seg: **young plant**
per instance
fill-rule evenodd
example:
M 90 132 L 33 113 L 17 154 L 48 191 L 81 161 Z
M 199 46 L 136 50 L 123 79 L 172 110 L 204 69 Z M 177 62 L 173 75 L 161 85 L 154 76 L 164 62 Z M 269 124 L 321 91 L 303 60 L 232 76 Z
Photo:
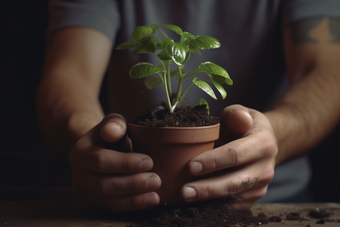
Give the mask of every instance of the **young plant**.
M 203 35 L 195 36 L 193 34 L 183 31 L 179 26 L 167 24 L 164 27 L 177 33 L 180 37 L 179 42 L 176 42 L 163 32 L 157 25 L 143 26 L 139 26 L 134 29 L 130 41 L 118 45 L 115 49 L 126 49 L 136 47 L 130 54 L 135 55 L 141 53 L 150 53 L 156 56 L 161 65 L 156 66 L 147 62 L 142 62 L 138 63 L 132 67 L 129 73 L 130 77 L 137 79 L 146 78 L 145 83 L 148 89 L 152 89 L 161 83 L 163 83 L 170 112 L 174 112 L 175 108 L 180 104 L 191 87 L 195 85 L 201 89 L 216 100 L 217 98 L 213 90 L 207 82 L 211 82 L 216 88 L 224 100 L 228 94 L 223 87 L 224 84 L 232 85 L 233 82 L 225 69 L 211 62 L 204 62 L 194 71 L 186 74 L 184 67 L 188 61 L 192 51 L 201 55 L 200 50 L 219 48 L 221 45 L 219 41 L 212 37 Z M 182 93 L 184 78 L 192 77 L 192 84 L 186 88 Z M 171 82 L 172 78 L 178 80 L 177 91 L 173 93 Z M 199 73 L 204 73 L 208 75 L 208 79 L 204 80 L 192 76 Z M 164 38 L 159 41 L 157 37 L 153 35 L 156 30 L 163 34 Z M 200 104 L 206 104 L 209 113 L 209 106 L 206 100 L 200 98 Z M 172 64 L 178 65 L 176 69 L 171 69 Z M 160 77 L 149 77 L 157 73 Z

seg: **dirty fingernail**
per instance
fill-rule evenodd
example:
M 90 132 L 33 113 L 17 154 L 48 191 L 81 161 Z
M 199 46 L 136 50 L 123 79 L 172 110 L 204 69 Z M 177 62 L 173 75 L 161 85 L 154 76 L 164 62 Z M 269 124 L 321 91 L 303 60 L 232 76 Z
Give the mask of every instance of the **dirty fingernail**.
M 197 193 L 195 189 L 191 187 L 184 187 L 183 192 L 183 199 L 186 200 L 190 200 L 196 197 Z
M 203 171 L 203 167 L 202 163 L 198 162 L 193 162 L 190 166 L 190 170 L 192 174 L 198 174 L 202 172 Z
M 152 176 L 148 178 L 147 183 L 147 188 L 150 190 L 154 190 L 158 189 L 158 188 L 160 185 L 160 181 L 158 177 L 156 176 Z

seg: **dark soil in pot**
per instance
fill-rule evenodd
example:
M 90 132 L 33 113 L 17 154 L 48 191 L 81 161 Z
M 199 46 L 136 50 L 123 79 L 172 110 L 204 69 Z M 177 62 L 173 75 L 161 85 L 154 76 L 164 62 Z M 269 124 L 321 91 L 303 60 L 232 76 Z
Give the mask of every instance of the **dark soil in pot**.
M 159 104 L 159 105 L 152 107 L 144 114 L 139 116 L 130 123 L 138 125 L 150 126 L 155 127 L 191 127 L 206 126 L 213 125 L 219 123 L 219 118 L 209 115 L 205 105 L 200 105 L 192 106 L 190 105 L 180 106 L 175 109 L 174 113 L 170 113 L 168 106 L 164 103 Z

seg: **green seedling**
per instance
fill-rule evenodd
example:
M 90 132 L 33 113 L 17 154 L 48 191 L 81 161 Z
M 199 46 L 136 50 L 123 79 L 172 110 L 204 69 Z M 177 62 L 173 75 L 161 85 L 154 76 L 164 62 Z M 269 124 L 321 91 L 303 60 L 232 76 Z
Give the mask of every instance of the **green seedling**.
M 188 32 L 183 31 L 179 26 L 166 24 L 164 27 L 177 33 L 180 37 L 179 42 L 173 40 L 156 25 L 144 26 L 139 26 L 134 29 L 130 41 L 122 43 L 115 48 L 119 50 L 135 47 L 131 54 L 134 55 L 142 53 L 150 53 L 156 56 L 161 64 L 156 66 L 147 62 L 142 62 L 138 63 L 131 68 L 129 74 L 131 78 L 140 79 L 145 77 L 145 84 L 148 89 L 152 89 L 163 82 L 168 105 L 171 113 L 176 109 L 192 86 L 195 85 L 201 89 L 213 98 L 217 99 L 216 95 L 211 87 L 207 82 L 211 82 L 216 88 L 224 100 L 228 94 L 223 87 L 225 84 L 232 85 L 233 83 L 226 70 L 220 66 L 211 62 L 204 62 L 193 72 L 186 73 L 184 69 L 185 64 L 187 63 L 192 52 L 201 54 L 200 50 L 213 49 L 221 47 L 220 41 L 212 37 L 203 35 L 196 36 Z M 189 77 L 193 77 L 192 82 L 182 93 L 184 80 Z M 171 82 L 172 79 L 178 79 L 177 91 L 173 93 Z M 193 75 L 203 73 L 208 74 L 208 79 L 203 80 Z M 153 35 L 157 30 L 165 36 L 159 42 L 157 37 Z M 200 104 L 206 104 L 209 113 L 209 106 L 206 100 L 200 98 Z M 149 77 L 157 73 L 159 77 Z M 171 68 L 173 64 L 178 66 L 175 69 Z

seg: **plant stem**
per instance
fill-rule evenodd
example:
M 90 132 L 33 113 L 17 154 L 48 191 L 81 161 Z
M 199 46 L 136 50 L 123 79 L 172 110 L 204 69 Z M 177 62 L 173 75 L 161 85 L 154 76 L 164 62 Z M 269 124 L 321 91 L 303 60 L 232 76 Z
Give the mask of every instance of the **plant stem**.
M 193 82 L 186 90 L 181 97 L 181 99 L 179 103 L 178 104 L 182 101 L 189 90 L 194 84 Z
M 157 28 L 157 30 L 163 34 L 166 38 L 169 38 L 161 29 Z
M 170 97 L 172 96 L 172 88 L 171 84 L 170 69 L 170 63 L 168 62 L 167 77 L 168 92 Z
M 184 79 L 184 75 L 182 74 L 182 70 L 183 66 L 178 66 L 179 70 L 179 75 L 180 73 L 179 80 L 177 91 L 175 102 L 174 107 L 176 104 L 176 107 L 179 103 L 181 99 L 181 93 Z
M 172 106 L 168 90 L 166 75 L 166 72 L 164 72 L 164 78 L 163 82 L 165 90 L 167 100 L 169 108 L 170 109 L 172 109 Z
M 161 76 L 163 83 L 165 90 L 167 100 L 170 111 L 172 108 L 172 106 L 169 93 L 168 89 L 167 80 L 167 71 L 163 61 L 161 60 L 157 54 L 153 53 L 159 60 L 160 61 L 164 68 L 164 77 L 162 77 L 160 73 L 159 75 Z
M 185 75 L 185 78 L 187 78 L 195 74 L 202 72 L 200 69 L 196 69 L 196 70 L 192 72 Z

